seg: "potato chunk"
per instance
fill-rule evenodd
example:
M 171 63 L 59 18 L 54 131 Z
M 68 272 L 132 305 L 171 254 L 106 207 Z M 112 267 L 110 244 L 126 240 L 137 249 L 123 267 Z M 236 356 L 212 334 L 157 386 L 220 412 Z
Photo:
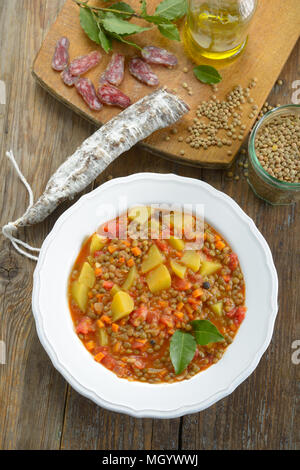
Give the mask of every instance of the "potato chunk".
M 119 291 L 114 295 L 113 300 L 111 305 L 112 317 L 113 321 L 116 321 L 128 315 L 133 311 L 134 307 L 134 302 L 133 300 L 128 293 L 121 291 Z
M 201 259 L 200 258 L 200 254 L 193 250 L 189 250 L 187 251 L 186 251 L 181 259 L 181 262 L 191 269 L 195 272 L 199 271 Z
M 133 220 L 138 223 L 143 224 L 147 221 L 150 216 L 152 212 L 150 207 L 144 206 L 138 206 L 131 208 L 128 213 L 128 219 Z
M 95 233 L 92 237 L 92 238 L 90 246 L 90 254 L 92 255 L 97 251 L 101 250 L 105 245 L 107 241 L 107 238 L 99 235 L 100 234 Z
M 78 306 L 82 312 L 85 312 L 87 307 L 88 297 L 88 293 L 89 289 L 88 286 L 78 281 L 74 281 L 72 285 L 72 290 L 71 288 L 72 296 Z
M 148 251 L 148 252 L 142 263 L 141 268 L 142 273 L 146 273 L 160 264 L 164 261 L 164 258 L 157 246 L 156 244 L 153 244 Z
M 218 303 L 212 305 L 211 307 L 214 313 L 215 313 L 219 316 L 223 315 L 222 314 L 223 303 L 222 302 L 218 302 Z
M 169 288 L 171 285 L 171 277 L 169 272 L 166 266 L 162 264 L 161 264 L 147 274 L 146 279 L 149 288 L 152 293 L 158 292 L 158 291 Z
M 137 271 L 135 264 L 134 266 L 132 266 L 127 276 L 125 281 L 122 286 L 122 289 L 127 290 L 129 290 L 133 285 L 136 279 L 138 274 Z
M 174 233 L 178 235 L 180 235 L 185 231 L 191 231 L 194 225 L 195 221 L 194 217 L 190 214 L 185 214 L 182 212 L 174 212 L 174 214 L 172 214 L 170 219 L 171 225 L 174 229 Z
M 184 249 L 185 245 L 184 241 L 181 239 L 173 237 L 175 236 L 170 236 L 169 242 L 172 247 L 177 250 L 182 251 Z
M 117 292 L 121 290 L 120 287 L 116 284 L 115 283 L 110 291 L 111 295 L 114 296 Z
M 96 278 L 95 275 L 94 271 L 90 264 L 88 262 L 84 262 L 79 276 L 78 281 L 83 284 L 90 288 L 92 288 L 94 286 Z
M 209 275 L 214 273 L 219 270 L 222 266 L 220 263 L 216 262 L 207 261 L 203 261 L 202 266 L 201 264 L 200 274 L 203 276 Z
M 183 279 L 185 275 L 187 267 L 181 264 L 174 260 L 171 260 L 170 263 L 171 267 L 173 271 L 179 278 Z

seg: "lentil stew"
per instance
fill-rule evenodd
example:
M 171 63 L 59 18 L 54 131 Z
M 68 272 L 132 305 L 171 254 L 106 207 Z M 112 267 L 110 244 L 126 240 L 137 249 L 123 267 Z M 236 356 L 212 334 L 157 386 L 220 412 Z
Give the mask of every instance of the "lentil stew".
M 224 238 L 211 226 L 205 222 L 203 226 L 201 249 L 187 249 L 197 221 L 193 215 L 184 216 L 184 227 L 179 224 L 177 214 L 172 212 L 168 228 L 161 216 L 161 211 L 147 207 L 147 217 L 141 217 L 141 212 L 136 210 L 103 225 L 100 232 L 92 234 L 83 245 L 71 271 L 68 289 L 69 305 L 76 333 L 95 360 L 122 378 L 154 384 L 164 382 L 170 383 L 188 379 L 220 360 L 227 347 L 233 340 L 245 316 L 245 284 L 238 258 Z M 192 333 L 194 320 L 205 320 L 216 327 L 222 339 L 208 344 L 197 344 L 195 355 L 182 373 L 176 375 L 170 356 L 170 342 L 176 331 Z M 118 235 L 121 219 L 127 223 L 126 236 L 121 238 L 111 232 L 111 226 L 116 226 Z M 153 233 L 153 223 L 159 230 L 160 236 L 169 230 L 170 238 L 147 238 L 146 234 Z M 140 230 L 144 237 L 135 238 L 130 229 L 133 221 Z

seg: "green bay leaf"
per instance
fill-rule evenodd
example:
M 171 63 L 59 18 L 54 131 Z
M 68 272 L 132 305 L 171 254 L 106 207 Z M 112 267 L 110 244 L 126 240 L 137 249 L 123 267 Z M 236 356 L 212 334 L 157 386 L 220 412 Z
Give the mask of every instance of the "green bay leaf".
M 154 15 L 145 15 L 144 14 L 143 19 L 149 22 L 157 25 L 162 24 L 168 24 L 173 25 L 171 21 L 166 18 L 160 16 Z
M 219 73 L 214 67 L 206 65 L 199 65 L 193 69 L 194 74 L 198 80 L 204 83 L 209 84 L 214 84 L 219 83 L 222 79 L 221 75 Z
M 124 19 L 129 19 L 135 12 L 131 6 L 124 2 L 120 1 L 113 4 L 108 7 L 109 9 L 116 10 L 121 12 L 128 13 L 128 15 L 123 14 L 121 13 L 119 14 L 115 12 L 113 12 L 115 15 Z
M 110 37 L 117 40 L 122 42 L 126 44 L 134 47 L 140 50 L 142 50 L 142 48 L 138 45 L 132 41 L 129 40 L 124 38 L 124 37 L 119 35 L 115 33 L 109 33 Z
M 172 24 L 159 24 L 158 27 L 160 33 L 169 39 L 173 40 L 180 41 L 180 35 L 176 25 Z
M 195 354 L 196 350 L 196 343 L 195 339 L 191 334 L 178 330 L 172 335 L 170 343 L 170 356 L 176 375 L 181 374 L 192 360 Z
M 112 33 L 120 35 L 130 35 L 146 31 L 150 28 L 145 28 L 140 26 L 136 24 L 125 21 L 112 13 L 106 13 L 104 17 L 101 21 L 102 26 L 103 25 L 104 29 Z
M 99 28 L 97 24 L 97 22 L 91 11 L 88 8 L 82 7 L 80 9 L 80 22 L 81 26 L 87 35 L 90 39 L 98 44 L 100 44 L 99 33 Z
M 155 11 L 155 14 L 166 18 L 170 20 L 176 20 L 184 16 L 187 12 L 187 0 L 163 0 L 157 7 Z
M 205 345 L 210 343 L 222 341 L 224 338 L 214 324 L 208 320 L 195 320 L 191 322 L 196 340 L 198 345 Z
M 110 38 L 105 34 L 104 30 L 100 27 L 99 30 L 99 37 L 100 43 L 105 52 L 108 53 L 112 50 L 112 43 Z

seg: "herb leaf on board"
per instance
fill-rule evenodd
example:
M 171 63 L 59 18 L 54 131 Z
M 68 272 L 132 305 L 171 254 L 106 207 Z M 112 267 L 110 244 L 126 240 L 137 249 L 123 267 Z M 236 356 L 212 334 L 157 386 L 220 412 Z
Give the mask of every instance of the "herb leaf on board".
M 206 65 L 199 65 L 193 69 L 194 74 L 198 80 L 204 83 L 210 84 L 214 84 L 219 83 L 222 79 L 221 75 L 219 73 L 214 67 Z
M 130 35 L 146 31 L 150 28 L 145 28 L 140 26 L 136 24 L 125 21 L 112 13 L 108 12 L 101 21 L 102 24 L 105 29 L 110 32 L 115 33 L 119 35 Z
M 94 17 L 92 12 L 89 9 L 85 8 L 80 8 L 80 24 L 83 29 L 87 35 L 90 39 L 98 44 L 100 44 L 99 33 L 99 29 L 97 23 L 97 22 Z
M 184 16 L 187 12 L 187 0 L 163 0 L 157 7 L 155 11 L 155 14 L 166 18 L 170 20 L 176 20 Z
M 99 37 L 100 43 L 102 47 L 106 53 L 110 52 L 112 49 L 112 43 L 110 37 L 107 36 L 103 30 L 101 26 L 99 28 Z
M 129 19 L 135 12 L 132 8 L 131 6 L 124 2 L 120 1 L 109 6 L 111 7 L 108 7 L 112 10 L 116 10 L 124 13 L 128 13 L 128 15 L 122 14 L 123 13 L 117 14 L 119 13 L 114 12 L 115 15 L 120 17 L 124 19 Z
M 178 330 L 173 334 L 170 343 L 170 356 L 176 375 L 181 374 L 192 360 L 195 354 L 196 350 L 196 343 L 195 339 L 191 334 Z
M 159 24 L 158 27 L 160 33 L 169 39 L 173 40 L 180 41 L 180 35 L 176 25 L 172 24 Z
M 222 341 L 224 338 L 214 324 L 208 320 L 195 320 L 191 322 L 196 340 L 198 345 L 205 345 L 209 343 Z

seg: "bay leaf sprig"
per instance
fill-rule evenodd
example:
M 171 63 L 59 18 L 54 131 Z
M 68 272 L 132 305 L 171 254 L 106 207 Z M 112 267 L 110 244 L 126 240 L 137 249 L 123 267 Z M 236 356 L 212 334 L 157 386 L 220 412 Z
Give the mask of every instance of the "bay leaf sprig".
M 206 345 L 210 343 L 222 341 L 224 340 L 224 338 L 213 323 L 208 320 L 195 320 L 190 323 L 192 327 L 193 334 L 177 330 L 172 336 L 170 343 L 170 356 L 176 375 L 181 374 L 191 362 L 196 352 L 197 345 Z
M 206 65 L 199 65 L 194 68 L 193 71 L 196 78 L 203 83 L 208 84 L 215 84 L 219 83 L 222 79 L 221 75 L 219 73 L 214 67 Z
M 103 0 L 105 6 L 99 7 L 100 6 L 89 5 L 89 1 L 73 0 L 80 8 L 80 23 L 82 28 L 90 39 L 100 45 L 107 53 L 111 51 L 112 47 L 112 39 L 120 41 L 139 49 L 142 48 L 131 39 L 129 41 L 127 37 L 147 31 L 156 27 L 161 34 L 169 39 L 173 40 L 180 41 L 180 35 L 175 22 L 186 14 L 187 8 L 187 0 L 163 0 L 157 7 L 153 15 L 149 15 L 147 11 L 147 0 L 142 0 L 139 12 L 135 11 L 130 5 L 122 1 L 112 3 L 108 0 Z M 150 25 L 147 27 L 141 26 L 130 20 L 134 18 L 142 19 Z

